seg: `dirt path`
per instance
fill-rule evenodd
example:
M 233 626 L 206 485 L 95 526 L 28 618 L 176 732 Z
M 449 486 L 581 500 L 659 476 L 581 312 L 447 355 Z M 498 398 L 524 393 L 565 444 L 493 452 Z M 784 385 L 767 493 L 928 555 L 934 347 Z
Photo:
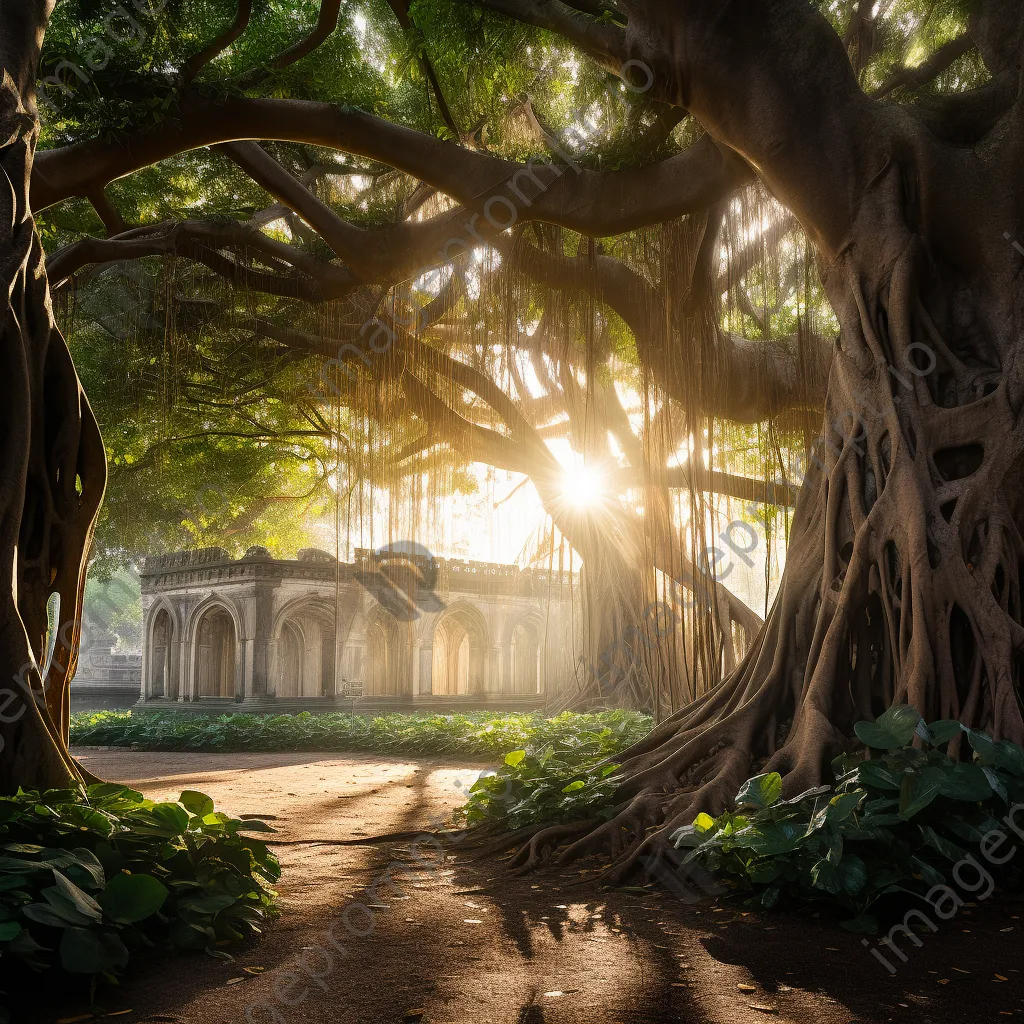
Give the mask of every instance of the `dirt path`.
M 1020 906 L 990 901 L 923 935 L 894 977 L 861 946 L 861 939 L 811 919 L 747 914 L 705 899 L 689 904 L 667 893 L 606 892 L 574 871 L 510 881 L 494 865 L 472 866 L 457 852 L 443 866 L 435 862 L 427 842 L 376 847 L 282 845 L 281 915 L 262 942 L 224 962 L 201 954 L 163 959 L 101 997 L 108 1010 L 132 1009 L 117 1022 L 341 1024 L 657 1024 L 685 1021 L 725 1024 L 773 1019 L 811 1024 L 866 1022 L 974 1022 L 1024 1016 Z M 341 839 L 426 828 L 456 806 L 481 767 L 427 759 L 340 755 L 214 755 L 86 751 L 81 758 L 99 776 L 132 783 L 152 797 L 175 797 L 182 788 L 201 789 L 233 813 L 274 814 L 281 839 Z

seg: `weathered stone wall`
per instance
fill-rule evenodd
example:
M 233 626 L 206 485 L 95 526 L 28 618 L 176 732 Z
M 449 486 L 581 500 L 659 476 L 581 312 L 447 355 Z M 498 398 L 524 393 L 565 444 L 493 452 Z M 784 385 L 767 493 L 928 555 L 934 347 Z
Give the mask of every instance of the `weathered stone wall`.
M 572 604 L 579 599 L 577 579 L 569 575 L 494 564 L 358 551 L 355 563 L 340 563 L 324 551 L 306 550 L 295 560 L 277 560 L 258 547 L 235 561 L 219 548 L 148 558 L 142 574 L 144 629 L 141 695 L 146 704 L 292 709 L 350 706 L 537 706 L 573 683 L 577 658 L 572 645 Z

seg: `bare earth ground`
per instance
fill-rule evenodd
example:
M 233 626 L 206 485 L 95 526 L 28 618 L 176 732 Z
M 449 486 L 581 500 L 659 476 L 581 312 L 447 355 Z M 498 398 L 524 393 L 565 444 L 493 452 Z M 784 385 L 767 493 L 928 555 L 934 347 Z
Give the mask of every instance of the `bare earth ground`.
M 818 1024 L 861 1022 L 972 1022 L 1024 1015 L 1021 930 L 1024 906 L 995 897 L 922 935 L 920 948 L 907 945 L 908 961 L 891 977 L 853 935 L 808 917 L 745 914 L 741 908 L 707 899 L 688 904 L 671 895 L 605 890 L 576 870 L 512 880 L 492 861 L 474 864 L 456 848 L 444 865 L 413 858 L 433 856 L 429 842 L 378 846 L 282 845 L 281 915 L 261 942 L 236 953 L 233 962 L 195 953 L 157 960 L 97 998 L 109 1012 L 131 1010 L 113 1020 L 176 1024 L 233 1024 L 244 1021 L 325 1024 L 662 1024 L 679 1021 L 725 1024 L 771 1019 Z M 481 766 L 419 758 L 302 754 L 187 754 L 81 750 L 82 761 L 101 778 L 130 783 L 154 798 L 174 798 L 184 788 L 203 790 L 231 813 L 275 815 L 280 840 L 348 839 L 427 828 L 458 805 Z M 69 1017 L 66 1006 L 58 1013 L 14 1015 L 15 1024 Z

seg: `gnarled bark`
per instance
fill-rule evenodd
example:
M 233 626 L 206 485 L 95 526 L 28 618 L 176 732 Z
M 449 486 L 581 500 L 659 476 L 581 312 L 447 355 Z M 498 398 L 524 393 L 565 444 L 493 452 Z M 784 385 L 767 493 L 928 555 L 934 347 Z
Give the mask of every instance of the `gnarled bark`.
M 0 663 L 13 678 L 0 693 L 0 793 L 23 787 L 61 787 L 82 778 L 67 748 L 69 682 L 77 662 L 86 555 L 105 482 L 105 460 L 98 428 L 83 394 L 68 351 L 53 319 L 42 250 L 27 197 L 37 134 L 33 91 L 39 47 L 52 4 L 11 0 L 0 5 L 0 58 L 4 71 L 0 97 L 0 165 L 7 181 L 0 224 L 0 265 L 5 297 L 0 319 L 3 400 L 0 404 L 0 557 L 8 579 L 0 594 Z M 59 594 L 62 626 L 56 639 L 50 675 L 45 685 L 41 673 L 47 654 L 47 601 L 53 593 Z
M 615 880 L 659 859 L 673 831 L 702 811 L 721 812 L 746 778 L 760 771 L 779 771 L 788 796 L 828 780 L 828 760 L 851 744 L 854 725 L 896 703 L 910 703 L 929 719 L 953 718 L 1009 741 L 1024 742 L 1021 696 L 1024 452 L 1021 259 L 1010 244 L 1021 211 L 1022 96 L 981 146 L 964 152 L 909 112 L 873 103 L 857 89 L 838 36 L 800 0 L 755 5 L 688 2 L 668 7 L 629 0 L 632 49 L 656 66 L 664 89 L 689 108 L 723 142 L 743 154 L 814 239 L 827 292 L 842 329 L 828 389 L 825 427 L 799 499 L 782 586 L 765 628 L 733 675 L 625 753 L 616 815 L 603 825 L 581 824 L 569 846 L 565 830 L 541 831 L 519 855 L 517 864 L 531 868 L 556 847 L 563 862 L 588 853 L 613 854 Z M 1024 13 L 1015 5 L 995 4 L 1004 33 L 1024 26 Z

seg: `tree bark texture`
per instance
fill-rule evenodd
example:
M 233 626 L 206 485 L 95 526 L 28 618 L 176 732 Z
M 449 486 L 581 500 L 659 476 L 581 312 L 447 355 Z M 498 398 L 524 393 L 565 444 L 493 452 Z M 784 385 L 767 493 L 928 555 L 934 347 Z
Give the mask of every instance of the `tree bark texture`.
M 87 551 L 105 482 L 105 458 L 98 428 L 83 394 L 66 345 L 53 320 L 43 254 L 29 202 L 29 188 L 38 129 L 34 99 L 35 75 L 43 33 L 53 4 L 39 0 L 4 0 L 0 5 L 0 59 L 4 70 L 0 87 L 0 163 L 7 187 L 0 189 L 0 279 L 3 285 L 3 306 L 0 315 L 0 437 L 0 556 L 7 579 L 0 592 L 0 663 L 7 678 L 0 689 L 0 793 L 19 788 L 65 786 L 82 778 L 67 748 L 69 683 L 77 661 Z M 47 606 L 51 593 L 60 596 L 60 621 L 47 682 L 41 677 L 47 654 Z

